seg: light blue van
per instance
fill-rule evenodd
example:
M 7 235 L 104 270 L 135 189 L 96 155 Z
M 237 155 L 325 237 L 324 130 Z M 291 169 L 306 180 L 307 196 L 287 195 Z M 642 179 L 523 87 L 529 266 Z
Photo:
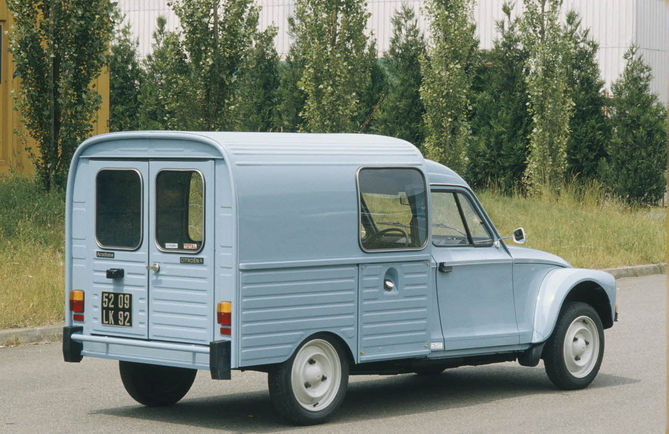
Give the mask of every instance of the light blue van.
M 233 370 L 267 371 L 270 395 L 279 414 L 295 424 L 322 423 L 340 406 L 346 392 L 349 374 L 371 373 L 437 375 L 447 368 L 518 360 L 524 366 L 535 366 L 543 359 L 549 378 L 561 389 L 580 389 L 590 384 L 599 371 L 604 351 L 604 331 L 617 320 L 615 279 L 606 272 L 573 268 L 557 256 L 531 249 L 507 246 L 464 180 L 448 168 L 428 160 L 409 142 L 383 136 L 340 134 L 143 132 L 106 134 L 89 139 L 78 148 L 72 162 L 67 189 L 66 238 L 66 323 L 63 342 L 64 360 L 77 363 L 85 356 L 119 360 L 122 381 L 132 398 L 147 406 L 166 406 L 178 402 L 191 387 L 197 370 L 208 370 L 213 379 L 229 379 Z M 522 244 L 526 234 L 519 228 L 512 237 Z

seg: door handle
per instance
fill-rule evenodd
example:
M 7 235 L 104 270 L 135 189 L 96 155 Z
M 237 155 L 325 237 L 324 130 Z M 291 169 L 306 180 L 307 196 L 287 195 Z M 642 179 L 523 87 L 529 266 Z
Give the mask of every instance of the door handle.
M 448 273 L 452 272 L 453 268 L 454 267 L 450 266 L 443 262 L 439 263 L 439 271 L 443 273 Z
M 157 263 L 155 263 L 149 266 L 146 266 L 147 271 L 148 270 L 151 270 L 157 273 L 160 271 L 160 265 Z
M 106 278 L 111 279 L 119 279 L 124 277 L 124 269 L 112 268 L 107 270 L 106 271 Z

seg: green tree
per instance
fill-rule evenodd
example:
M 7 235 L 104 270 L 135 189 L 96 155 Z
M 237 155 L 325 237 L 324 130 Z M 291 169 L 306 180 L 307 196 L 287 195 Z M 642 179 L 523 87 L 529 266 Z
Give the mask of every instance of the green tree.
M 595 179 L 598 175 L 598 169 L 600 162 L 606 155 L 606 145 L 610 135 L 610 129 L 603 109 L 606 103 L 603 91 L 604 82 L 600 77 L 599 69 L 596 58 L 599 44 L 589 37 L 589 29 L 582 29 L 580 16 L 575 11 L 571 11 L 566 15 L 565 34 L 566 42 L 570 47 L 564 54 L 567 82 L 570 96 L 574 104 L 573 114 L 569 123 L 570 134 L 566 146 L 567 165 L 566 170 L 568 175 L 577 176 L 582 179 Z
M 512 18 L 513 3 L 503 3 L 504 18 L 496 23 L 498 35 L 490 52 L 482 53 L 483 60 L 474 82 L 474 114 L 472 118 L 473 145 L 470 151 L 470 168 L 468 180 L 475 185 L 483 186 L 491 183 L 507 192 L 522 186 L 522 179 L 526 169 L 527 152 L 532 125 L 532 119 L 527 109 L 528 97 L 524 75 L 528 52 L 522 45 L 518 18 Z
M 613 193 L 632 205 L 651 205 L 657 203 L 665 191 L 666 186 L 665 173 L 667 165 L 667 111 L 656 95 L 650 91 L 650 83 L 652 78 L 651 69 L 642 59 L 636 46 L 632 46 L 624 55 L 626 64 L 620 78 L 612 85 L 611 120 L 613 132 L 608 151 L 608 161 L 606 173 L 607 184 Z
M 372 68 L 376 58 L 375 43 L 364 34 L 369 16 L 364 0 L 296 0 L 294 19 L 289 20 L 290 32 L 294 39 L 293 61 L 298 64 L 299 79 L 297 85 L 304 94 L 304 105 L 300 113 L 303 120 L 300 129 L 307 132 L 354 132 L 359 130 L 365 119 L 360 119 L 360 102 L 363 92 L 370 88 Z
M 28 132 L 37 144 L 38 152 L 30 151 L 40 183 L 47 189 L 64 187 L 70 160 L 78 144 L 92 133 L 95 114 L 101 103 L 101 97 L 93 85 L 106 63 L 106 52 L 112 33 L 111 6 L 109 0 L 7 0 L 7 5 L 14 17 L 14 27 L 10 33 L 11 45 L 17 72 L 21 78 L 21 87 L 16 97 L 16 108 L 20 110 Z
M 236 121 L 234 128 L 241 131 L 270 131 L 275 129 L 277 98 L 277 92 L 279 85 L 279 57 L 274 46 L 274 41 L 277 31 L 276 27 L 269 27 L 264 31 L 258 34 L 250 53 L 240 71 L 240 77 L 236 101 L 233 110 Z
M 471 135 L 469 118 L 471 109 L 470 93 L 476 69 L 478 41 L 475 36 L 475 26 L 473 22 L 473 0 L 429 0 L 425 7 L 429 19 L 430 37 L 426 56 L 422 56 L 421 67 L 423 77 L 421 95 L 425 108 L 425 121 L 426 129 L 425 150 L 428 157 L 445 164 L 461 173 L 465 173 L 468 163 L 468 150 Z
M 423 117 L 425 113 L 425 109 L 420 97 L 420 89 L 422 78 L 420 67 L 420 58 L 426 54 L 426 45 L 424 37 L 418 26 L 414 9 L 404 3 L 400 9 L 396 10 L 392 18 L 393 31 L 388 52 L 384 55 L 383 63 L 387 72 L 387 87 L 385 97 L 379 108 L 373 131 L 377 133 L 400 138 L 408 141 L 420 147 L 424 140 L 424 128 Z
M 526 63 L 527 71 L 526 80 L 529 96 L 529 108 L 533 121 L 533 128 L 530 137 L 528 163 L 525 175 L 525 182 L 530 192 L 537 192 L 544 188 L 552 189 L 558 188 L 564 183 L 567 163 L 566 148 L 569 135 L 569 127 L 573 106 L 569 93 L 565 64 L 563 56 L 569 50 L 559 18 L 562 0 L 524 0 L 526 10 L 521 21 L 521 29 L 523 37 L 523 44 L 530 52 Z
M 361 119 L 362 123 L 357 130 L 361 133 L 366 133 L 373 132 L 378 121 L 379 110 L 385 98 L 385 93 L 387 86 L 387 75 L 383 59 L 378 59 L 370 52 L 371 73 L 368 85 L 361 93 L 358 109 L 357 119 Z M 374 53 L 376 48 L 372 48 Z
M 294 54 L 294 44 L 290 49 L 285 61 L 279 64 L 279 87 L 277 91 L 277 107 L 275 124 L 280 131 L 292 132 L 296 132 L 303 129 L 303 119 L 301 115 L 306 99 L 305 92 L 298 86 L 303 68 L 300 61 L 301 57 Z
M 144 62 L 145 76 L 141 86 L 139 98 L 140 107 L 139 116 L 139 128 L 143 130 L 151 130 L 184 129 L 189 122 L 190 116 L 187 109 L 190 85 L 188 63 L 177 33 L 166 31 L 166 19 L 158 16 L 157 27 L 153 34 L 152 53 L 147 56 Z
M 188 79 L 182 83 L 182 89 L 188 89 L 189 95 L 177 109 L 183 109 L 178 117 L 183 123 L 179 128 L 203 130 L 228 130 L 234 128 L 234 120 L 233 109 L 239 87 L 239 77 L 253 49 L 254 42 L 257 38 L 259 10 L 253 4 L 253 0 L 175 0 L 172 6 L 181 23 L 182 31 L 180 35 L 184 51 L 187 55 Z
M 140 65 L 137 51 L 138 45 L 138 40 L 132 38 L 132 32 L 129 24 L 123 24 L 125 18 L 116 7 L 114 14 L 114 19 L 116 23 L 114 34 L 110 47 L 109 60 L 110 82 L 110 116 L 109 123 L 110 131 L 123 131 L 139 129 L 139 120 L 140 106 L 139 97 L 143 75 L 143 70 Z

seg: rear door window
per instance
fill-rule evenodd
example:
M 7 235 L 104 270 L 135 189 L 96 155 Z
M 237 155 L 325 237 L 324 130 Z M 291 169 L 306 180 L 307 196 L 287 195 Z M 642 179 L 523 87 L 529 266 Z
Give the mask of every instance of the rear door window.
M 142 178 L 139 172 L 133 169 L 105 169 L 98 172 L 96 179 L 96 236 L 98 244 L 102 247 L 108 249 L 135 250 L 139 248 L 142 242 Z
M 156 241 L 160 249 L 164 251 L 178 251 L 190 253 L 196 253 L 201 250 L 204 242 L 204 182 L 201 172 L 189 170 L 163 170 L 158 173 L 156 180 Z

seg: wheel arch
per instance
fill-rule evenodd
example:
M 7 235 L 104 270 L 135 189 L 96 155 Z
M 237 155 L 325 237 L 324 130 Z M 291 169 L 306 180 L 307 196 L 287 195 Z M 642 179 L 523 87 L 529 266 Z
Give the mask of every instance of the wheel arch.
M 598 312 L 604 328 L 609 328 L 613 325 L 616 299 L 616 291 L 615 280 L 611 274 L 602 271 L 594 270 L 569 268 L 555 269 L 547 274 L 542 283 L 537 298 L 534 320 L 534 329 L 531 343 L 538 343 L 546 341 L 552 333 L 560 313 L 567 302 L 580 301 L 590 304 Z
M 319 331 L 309 335 L 305 338 L 296 346 L 291 354 L 291 357 L 307 342 L 312 339 L 320 337 L 328 337 L 335 341 L 340 345 L 344 352 L 344 356 L 345 356 L 349 366 L 355 364 L 355 359 L 351 348 L 345 339 L 344 339 L 338 334 L 331 331 Z
M 591 305 L 597 312 L 600 317 L 604 330 L 613 326 L 613 311 L 608 296 L 602 286 L 595 282 L 591 281 L 585 281 L 578 284 L 569 291 L 563 302 L 563 306 L 570 302 L 580 301 Z

